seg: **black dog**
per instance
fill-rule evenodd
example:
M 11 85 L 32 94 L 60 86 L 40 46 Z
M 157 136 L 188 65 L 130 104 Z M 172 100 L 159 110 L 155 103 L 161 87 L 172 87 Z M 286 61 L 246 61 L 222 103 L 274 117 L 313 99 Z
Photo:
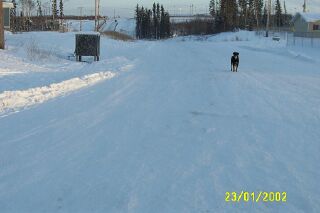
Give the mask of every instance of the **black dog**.
M 237 71 L 239 64 L 239 54 L 238 52 L 234 52 L 232 57 L 231 58 L 231 71 L 236 72 L 237 72 Z

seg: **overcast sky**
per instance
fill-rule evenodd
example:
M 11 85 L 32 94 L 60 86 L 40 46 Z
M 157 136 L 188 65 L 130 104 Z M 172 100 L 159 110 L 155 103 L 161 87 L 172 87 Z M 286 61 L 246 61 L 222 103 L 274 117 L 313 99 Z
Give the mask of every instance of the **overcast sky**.
M 134 6 L 135 8 L 136 4 L 142 5 L 150 8 L 154 1 L 152 0 L 100 0 L 102 9 L 102 15 L 113 16 L 114 14 L 129 17 L 133 16 Z M 208 12 L 208 5 L 210 0 L 183 0 L 183 4 L 181 0 L 159 0 L 160 3 L 164 5 L 167 10 L 172 14 L 173 13 L 179 14 L 180 13 L 190 13 L 191 9 L 192 4 L 194 13 L 204 13 Z M 78 13 L 79 9 L 76 8 L 80 6 L 84 8 L 84 12 L 86 15 L 93 14 L 94 4 L 95 0 L 66 0 L 65 7 L 66 13 Z M 286 0 L 287 9 L 290 13 L 294 13 L 302 10 L 303 0 Z M 307 9 L 311 12 L 320 12 L 320 0 L 307 0 Z M 282 3 L 283 5 L 283 0 L 280 0 Z M 273 2 L 276 0 L 272 0 Z

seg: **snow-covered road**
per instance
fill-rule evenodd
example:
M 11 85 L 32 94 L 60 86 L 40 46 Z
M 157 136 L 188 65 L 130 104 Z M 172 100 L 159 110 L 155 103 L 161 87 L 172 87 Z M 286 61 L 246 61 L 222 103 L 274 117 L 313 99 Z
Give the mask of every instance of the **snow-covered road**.
M 239 37 L 244 36 L 243 41 L 235 42 L 226 34 L 203 41 L 192 39 L 177 39 L 155 42 L 142 41 L 130 43 L 117 42 L 107 39 L 102 39 L 102 62 L 82 65 L 80 74 L 108 70 L 118 73 L 117 77 L 59 99 L 54 100 L 0 119 L 0 212 L 189 212 L 320 212 L 319 180 L 320 120 L 320 84 L 319 60 L 311 58 L 312 50 L 293 50 L 264 39 L 255 38 L 249 33 L 240 33 Z M 225 193 L 235 191 L 266 192 L 287 192 L 287 203 L 229 203 L 225 202 Z M 240 52 L 241 62 L 238 74 L 229 71 L 230 54 L 236 50 Z M 68 70 L 59 75 L 52 73 L 52 79 L 70 78 L 76 72 Z M 0 77 L 0 83 L 14 82 L 15 77 L 22 81 L 18 75 Z M 50 72 L 46 72 L 45 80 L 33 81 L 33 84 L 50 84 Z M 80 66 L 70 62 L 69 66 Z M 69 51 L 74 47 L 66 45 Z M 71 39 L 70 34 L 64 39 Z M 19 38 L 12 36 L 13 41 Z

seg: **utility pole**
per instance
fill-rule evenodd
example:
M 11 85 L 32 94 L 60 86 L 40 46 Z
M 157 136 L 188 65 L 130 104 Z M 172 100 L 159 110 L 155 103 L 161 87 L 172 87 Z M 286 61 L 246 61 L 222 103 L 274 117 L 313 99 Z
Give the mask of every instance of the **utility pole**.
M 306 13 L 306 9 L 307 5 L 306 4 L 306 0 L 304 0 L 303 8 L 303 12 Z
M 266 37 L 269 37 L 270 23 L 271 9 L 271 0 L 268 0 L 268 9 L 267 20 L 266 33 Z
M 84 7 L 78 7 L 78 8 L 80 11 L 80 33 L 82 30 L 82 16 L 83 12 L 82 14 L 83 8 Z
M 98 31 L 99 21 L 99 17 L 100 17 L 99 13 L 100 7 L 100 0 L 95 0 L 95 31 Z
M 4 36 L 4 22 L 3 18 L 4 20 L 3 11 L 3 5 L 2 0 L 0 0 L 0 49 L 4 49 L 5 45 Z

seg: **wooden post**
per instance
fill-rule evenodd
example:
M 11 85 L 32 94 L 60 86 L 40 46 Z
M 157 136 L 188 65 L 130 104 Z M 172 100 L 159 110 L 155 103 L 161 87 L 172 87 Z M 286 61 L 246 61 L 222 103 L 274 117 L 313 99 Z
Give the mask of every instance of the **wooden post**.
M 5 47 L 4 32 L 4 23 L 3 8 L 3 4 L 2 0 L 0 0 L 0 49 L 4 49 Z

